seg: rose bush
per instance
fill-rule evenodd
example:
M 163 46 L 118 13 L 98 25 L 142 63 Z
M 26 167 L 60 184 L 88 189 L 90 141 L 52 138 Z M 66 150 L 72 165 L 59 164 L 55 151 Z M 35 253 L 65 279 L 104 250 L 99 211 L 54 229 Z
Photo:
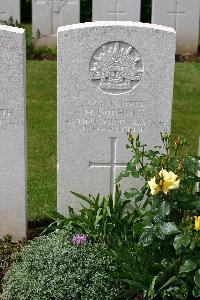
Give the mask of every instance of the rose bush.
M 134 215 L 133 230 L 134 237 L 132 242 L 117 249 L 116 254 L 121 263 L 121 278 L 129 283 L 130 290 L 137 292 L 143 292 L 147 299 L 189 299 L 199 299 L 200 295 L 200 198 L 196 191 L 196 185 L 198 181 L 197 172 L 199 168 L 199 157 L 195 157 L 187 154 L 187 142 L 178 138 L 173 142 L 168 134 L 161 134 L 161 138 L 163 143 L 163 147 L 156 147 L 152 150 L 146 149 L 146 145 L 141 143 L 139 136 L 134 137 L 130 132 L 128 136 L 129 143 L 126 147 L 133 152 L 133 156 L 125 171 L 120 174 L 118 181 L 131 176 L 135 178 L 143 177 L 144 185 L 139 189 L 133 187 L 126 191 L 125 195 L 127 199 L 134 201 L 135 205 Z M 144 263 L 142 270 L 138 270 L 135 261 L 135 256 Z M 127 253 L 125 259 L 123 259 L 122 253 L 125 249 Z

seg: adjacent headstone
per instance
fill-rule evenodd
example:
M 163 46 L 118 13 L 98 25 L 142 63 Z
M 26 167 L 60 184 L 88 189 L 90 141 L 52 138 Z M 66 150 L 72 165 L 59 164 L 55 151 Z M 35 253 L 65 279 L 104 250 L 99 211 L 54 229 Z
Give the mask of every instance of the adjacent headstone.
M 16 20 L 19 24 L 21 20 L 20 5 L 20 0 L 0 0 L 0 22 L 8 22 L 11 17 L 12 17 L 14 23 L 16 23 Z
M 93 0 L 93 8 L 92 17 L 93 21 L 132 21 L 136 22 L 140 20 L 141 0 Z
M 177 51 L 176 49 L 177 54 L 186 54 L 190 53 L 193 54 L 197 53 L 198 49 L 199 31 L 199 21 L 200 1 L 198 0 L 153 0 L 152 13 L 152 23 L 157 24 L 173 27 L 177 33 Z
M 105 195 L 115 192 L 115 179 L 124 168 L 131 157 L 131 153 L 126 149 L 127 139 L 127 133 L 131 128 L 133 134 L 139 133 L 143 141 L 147 142 L 149 146 L 160 145 L 160 132 L 164 130 L 170 131 L 173 88 L 173 79 L 175 60 L 175 47 L 176 37 L 174 29 L 155 25 L 127 22 L 95 22 L 62 27 L 58 31 L 58 211 L 66 214 L 68 204 L 78 209 L 79 203 L 75 197 L 71 195 L 69 191 L 95 195 L 99 193 Z
M 58 27 L 65 25 L 79 23 L 80 21 L 80 0 L 32 0 L 32 27 L 33 35 L 36 39 L 39 35 L 42 42 L 49 44 L 56 44 L 56 36 Z
M 0 238 L 8 234 L 12 235 L 14 240 L 21 239 L 26 237 L 26 181 L 26 141 L 25 98 L 25 33 L 23 29 L 0 25 L 0 142 L 0 189 L 1 193 L 0 202 Z

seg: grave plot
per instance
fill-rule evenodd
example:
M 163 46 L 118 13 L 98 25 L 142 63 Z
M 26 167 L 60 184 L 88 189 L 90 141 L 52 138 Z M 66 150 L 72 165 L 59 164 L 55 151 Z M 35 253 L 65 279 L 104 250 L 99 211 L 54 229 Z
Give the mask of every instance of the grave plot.
M 114 191 L 114 181 L 130 159 L 130 154 L 125 148 L 127 141 L 126 133 L 131 129 L 133 134 L 140 133 L 141 137 L 150 147 L 160 144 L 160 132 L 166 130 L 170 131 L 173 85 L 175 42 L 175 30 L 160 26 L 126 22 L 95 22 L 68 26 L 60 28 L 58 34 L 58 210 L 62 213 L 66 213 L 67 204 L 79 208 L 79 204 L 70 193 L 70 190 L 86 194 L 94 195 L 98 193 L 106 195 Z

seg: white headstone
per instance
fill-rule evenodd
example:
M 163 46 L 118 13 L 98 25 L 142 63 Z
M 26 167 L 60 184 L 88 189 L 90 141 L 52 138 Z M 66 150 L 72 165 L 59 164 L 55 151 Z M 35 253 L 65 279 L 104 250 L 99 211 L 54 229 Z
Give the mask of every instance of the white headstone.
M 136 22 L 140 20 L 141 0 L 93 0 L 93 8 L 92 17 L 93 21 L 132 21 Z
M 26 237 L 26 190 L 26 147 L 25 92 L 25 33 L 23 29 L 0 25 L 0 142 L 0 189 L 1 193 L 0 202 L 0 238 L 8 234 L 12 235 L 14 239 L 21 239 Z
M 190 53 L 192 54 L 197 53 L 198 48 L 199 30 L 199 20 L 200 0 L 153 0 L 152 13 L 152 23 L 157 24 L 173 27 L 177 33 L 177 47 L 176 54 L 186 54 Z
M 16 22 L 16 20 L 19 24 L 21 21 L 20 4 L 20 0 L 0 0 L 0 21 L 7 22 L 9 21 L 10 17 L 12 17 L 14 22 Z
M 106 195 L 115 191 L 114 183 L 115 179 L 124 168 L 131 157 L 131 153 L 126 149 L 127 139 L 127 132 L 132 129 L 133 134 L 140 133 L 143 140 L 151 146 L 160 145 L 160 131 L 170 130 L 173 88 L 173 79 L 175 60 L 175 33 L 173 29 L 155 25 L 127 22 L 95 22 L 91 23 L 80 24 L 59 28 L 58 35 L 58 210 L 62 213 L 66 213 L 67 205 L 78 207 L 79 203 L 69 191 L 95 195 L 99 193 Z
M 41 38 L 42 37 L 56 36 L 57 30 L 59 26 L 78 23 L 80 22 L 80 0 L 32 0 L 32 26 L 33 36 L 37 38 L 37 33 L 39 30 Z

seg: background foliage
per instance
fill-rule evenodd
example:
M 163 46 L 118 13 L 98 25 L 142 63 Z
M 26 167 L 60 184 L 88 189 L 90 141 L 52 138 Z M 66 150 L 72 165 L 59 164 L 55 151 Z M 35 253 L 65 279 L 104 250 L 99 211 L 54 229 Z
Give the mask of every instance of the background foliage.
M 30 23 L 32 19 L 32 1 L 30 0 L 21 0 L 21 22 L 24 23 Z

